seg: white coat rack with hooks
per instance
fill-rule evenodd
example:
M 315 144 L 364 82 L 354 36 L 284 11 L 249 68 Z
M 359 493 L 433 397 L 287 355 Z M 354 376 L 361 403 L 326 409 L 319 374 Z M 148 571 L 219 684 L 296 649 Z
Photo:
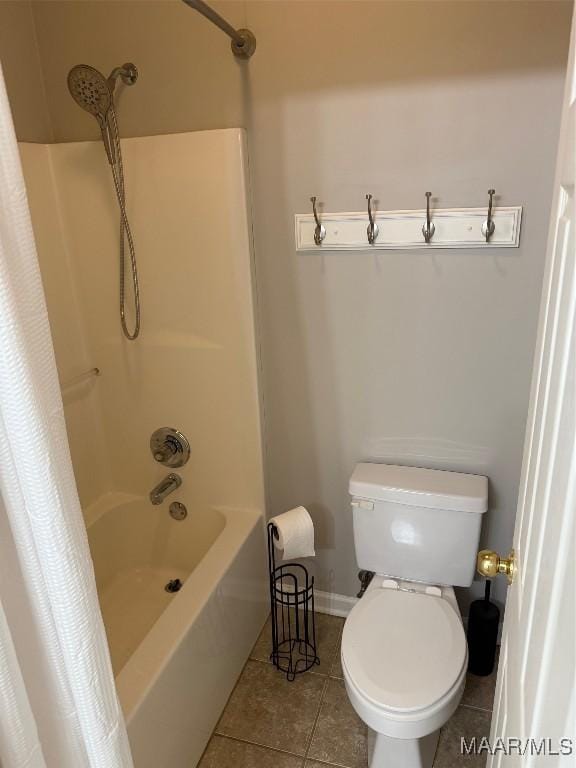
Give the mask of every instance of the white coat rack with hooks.
M 494 190 L 490 188 L 488 205 L 482 208 L 434 208 L 431 191 L 426 193 L 426 208 L 414 210 L 378 211 L 372 195 L 367 194 L 365 198 L 368 202 L 367 210 L 356 212 L 331 213 L 325 212 L 319 213 L 316 197 L 312 198 L 314 209 L 313 213 L 295 214 L 296 251 L 381 250 L 421 249 L 472 249 L 517 248 L 519 244 L 522 213 L 522 206 L 499 207 L 493 204 Z

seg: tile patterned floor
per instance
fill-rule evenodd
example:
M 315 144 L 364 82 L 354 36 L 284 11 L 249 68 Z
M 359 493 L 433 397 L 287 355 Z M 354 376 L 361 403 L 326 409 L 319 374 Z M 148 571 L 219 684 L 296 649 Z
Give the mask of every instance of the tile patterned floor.
M 299 676 L 291 684 L 270 664 L 270 623 L 266 623 L 224 711 L 198 768 L 326 768 L 331 765 L 340 768 L 367 768 L 366 729 L 349 704 L 343 682 L 340 661 L 340 643 L 344 619 L 317 614 L 318 653 L 322 662 L 314 671 Z M 461 756 L 459 738 L 489 735 L 495 680 L 495 673 L 487 679 L 468 675 L 466 690 L 460 707 L 442 730 L 433 768 L 483 768 L 486 756 Z

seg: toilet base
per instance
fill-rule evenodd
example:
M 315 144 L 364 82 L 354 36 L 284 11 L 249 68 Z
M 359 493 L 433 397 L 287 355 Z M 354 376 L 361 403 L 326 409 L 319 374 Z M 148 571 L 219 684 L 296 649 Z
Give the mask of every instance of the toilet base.
M 403 739 L 390 737 L 375 731 L 368 727 L 368 762 L 369 768 L 412 768 L 432 768 L 439 737 L 439 730 L 420 738 L 414 739 Z

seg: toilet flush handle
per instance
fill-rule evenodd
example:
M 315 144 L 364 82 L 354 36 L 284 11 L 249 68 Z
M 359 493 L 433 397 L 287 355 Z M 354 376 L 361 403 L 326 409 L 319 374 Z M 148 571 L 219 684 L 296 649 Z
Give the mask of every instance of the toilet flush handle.
M 371 511 L 374 509 L 374 503 L 368 500 L 358 499 L 354 498 L 351 502 L 351 506 L 354 508 L 358 508 Z

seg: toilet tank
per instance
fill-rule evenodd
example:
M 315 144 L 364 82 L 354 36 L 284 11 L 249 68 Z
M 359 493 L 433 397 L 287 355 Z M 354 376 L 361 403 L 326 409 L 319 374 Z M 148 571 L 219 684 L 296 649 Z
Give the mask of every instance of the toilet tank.
M 473 580 L 482 519 L 487 507 L 488 479 L 484 476 L 437 470 L 382 464 L 360 463 L 356 467 L 350 480 L 349 489 L 352 499 L 355 548 L 358 567 L 392 577 L 435 584 L 457 586 L 469 586 Z

